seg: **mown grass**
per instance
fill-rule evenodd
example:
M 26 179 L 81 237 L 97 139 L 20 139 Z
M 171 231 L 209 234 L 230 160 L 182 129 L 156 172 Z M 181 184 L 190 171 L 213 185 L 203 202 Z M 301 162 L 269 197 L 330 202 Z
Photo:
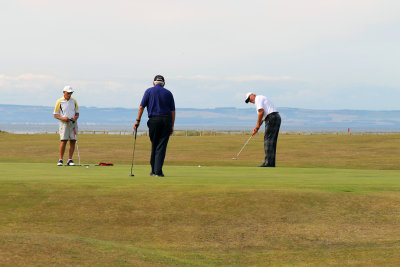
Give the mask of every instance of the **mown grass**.
M 244 266 L 319 266 L 332 265 L 375 266 L 398 266 L 400 262 L 400 173 L 397 152 L 388 148 L 398 146 L 398 136 L 352 136 L 320 135 L 311 136 L 281 135 L 280 140 L 280 165 L 286 165 L 286 160 L 300 157 L 293 151 L 295 146 L 301 150 L 307 145 L 315 154 L 303 160 L 305 166 L 287 166 L 271 169 L 240 166 L 245 165 L 254 166 L 262 153 L 262 139 L 256 139 L 243 158 L 232 162 L 232 154 L 247 140 L 247 136 L 235 136 L 222 138 L 188 137 L 172 140 L 168 152 L 174 155 L 166 162 L 164 179 L 150 177 L 145 153 L 148 146 L 145 136 L 137 139 L 137 161 L 134 167 L 134 178 L 130 177 L 130 160 L 124 159 L 131 156 L 132 136 L 81 135 L 81 155 L 87 162 L 106 161 L 108 156 L 114 156 L 115 167 L 56 167 L 53 154 L 59 142 L 53 135 L 2 135 L 0 147 L 0 265 L 5 266 Z M 326 153 L 321 147 L 333 147 L 336 160 L 324 162 L 321 158 Z M 363 169 L 366 154 L 377 149 L 373 162 Z M 385 157 L 396 159 L 382 166 L 384 151 L 389 151 Z M 309 163 L 314 158 L 321 167 L 316 167 Z M 348 156 L 341 146 L 351 147 Z M 360 149 L 361 153 L 351 154 L 353 149 Z M 345 155 L 346 160 L 339 161 L 339 155 Z M 12 143 L 17 147 L 19 151 L 12 151 Z M 291 153 L 281 147 L 292 147 Z M 117 152 L 109 151 L 118 144 Z M 189 153 L 195 147 L 198 153 Z

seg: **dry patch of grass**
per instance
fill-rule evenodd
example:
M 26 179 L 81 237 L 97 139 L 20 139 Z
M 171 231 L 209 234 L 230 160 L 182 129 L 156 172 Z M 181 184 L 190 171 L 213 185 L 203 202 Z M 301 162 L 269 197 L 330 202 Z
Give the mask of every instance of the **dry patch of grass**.
M 31 261 L 39 265 L 50 263 L 57 265 L 91 265 L 101 262 L 105 265 L 148 266 L 201 266 L 206 265 L 231 266 L 243 266 L 273 264 L 359 264 L 384 264 L 390 255 L 390 264 L 400 263 L 400 228 L 400 195 L 394 192 L 361 194 L 357 193 L 281 190 L 233 186 L 138 185 L 122 187 L 28 184 L 22 187 L 13 185 L 4 185 L 2 192 L 10 192 L 1 196 L 2 214 L 9 214 L 0 218 L 0 251 L 5 263 L 23 265 Z
M 40 233 L 32 234 L 27 233 L 23 234 L 0 234 L 0 248 L 6 248 L 0 251 L 1 264 L 5 266 L 170 266 L 166 263 L 171 260 L 168 256 L 161 255 L 155 255 L 149 250 L 139 248 L 129 245 L 81 237 L 77 236 Z M 153 259 L 158 259 L 159 263 Z

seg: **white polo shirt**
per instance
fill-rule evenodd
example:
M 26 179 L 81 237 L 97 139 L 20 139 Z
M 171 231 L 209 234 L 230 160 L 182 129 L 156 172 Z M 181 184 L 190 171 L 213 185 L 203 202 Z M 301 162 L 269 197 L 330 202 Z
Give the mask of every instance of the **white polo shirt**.
M 62 117 L 66 117 L 70 119 L 74 117 L 76 113 L 79 113 L 79 108 L 77 102 L 74 98 L 69 98 L 71 99 L 67 100 L 63 97 L 59 99 L 58 99 L 55 106 L 54 113 L 53 112 L 54 115 L 57 114 L 61 116 Z
M 270 113 L 277 112 L 277 110 L 272 102 L 264 96 L 262 95 L 256 95 L 255 100 L 255 105 L 257 110 L 257 114 L 259 109 L 263 109 L 264 110 L 264 114 L 262 120 L 266 120 L 265 119 Z

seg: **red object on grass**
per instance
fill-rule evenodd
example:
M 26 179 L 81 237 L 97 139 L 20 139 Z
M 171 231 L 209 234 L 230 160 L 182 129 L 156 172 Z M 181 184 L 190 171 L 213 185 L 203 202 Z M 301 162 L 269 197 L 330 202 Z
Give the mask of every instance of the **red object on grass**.
M 98 165 L 101 166 L 112 166 L 115 164 L 111 163 L 100 162 Z

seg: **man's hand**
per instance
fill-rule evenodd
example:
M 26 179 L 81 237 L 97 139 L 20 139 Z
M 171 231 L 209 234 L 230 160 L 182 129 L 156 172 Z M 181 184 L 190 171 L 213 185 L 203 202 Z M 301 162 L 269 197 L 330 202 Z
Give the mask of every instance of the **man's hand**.
M 259 130 L 259 129 L 261 126 L 263 122 L 262 118 L 263 118 L 264 113 L 264 109 L 258 109 L 258 114 L 257 123 L 254 129 L 253 128 L 253 132 L 252 136 L 254 136 Z
M 67 117 L 62 117 L 58 114 L 54 114 L 54 118 L 60 120 L 61 121 L 68 122 L 71 120 Z
M 253 130 L 252 136 L 253 136 L 258 132 L 260 127 L 258 126 L 256 126 Z
M 138 128 L 140 124 L 140 121 L 136 121 L 136 122 L 133 127 L 133 130 L 136 131 L 137 131 Z
M 135 123 L 133 127 L 133 130 L 136 131 L 137 131 L 138 127 L 139 127 L 141 118 L 144 110 L 144 107 L 140 106 L 139 105 L 138 115 Z

